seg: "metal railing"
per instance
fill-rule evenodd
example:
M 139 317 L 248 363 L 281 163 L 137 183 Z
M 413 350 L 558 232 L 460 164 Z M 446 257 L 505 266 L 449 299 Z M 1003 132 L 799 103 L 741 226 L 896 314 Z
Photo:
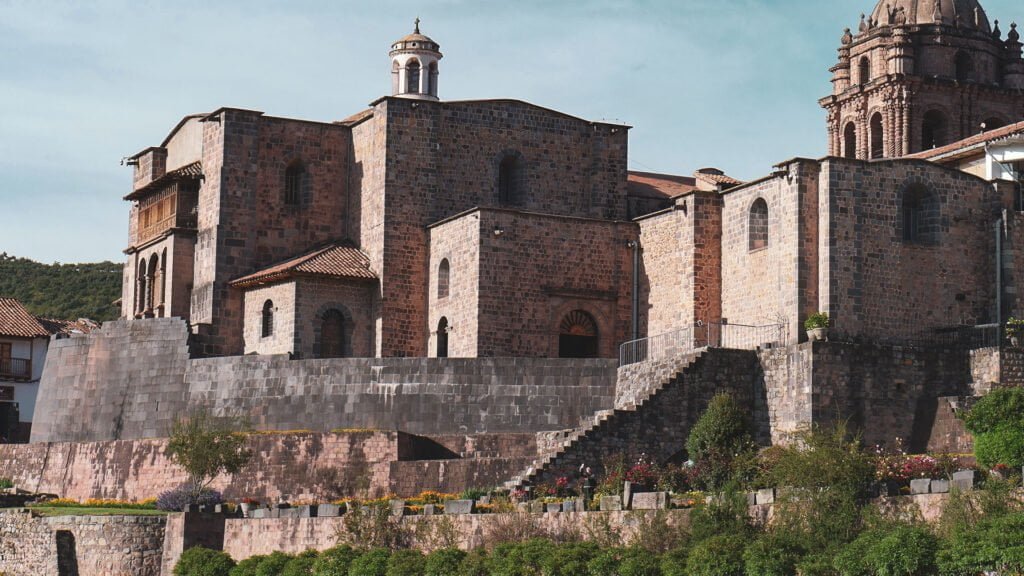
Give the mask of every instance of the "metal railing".
M 647 361 L 657 361 L 691 353 L 702 348 L 723 348 L 747 350 L 785 345 L 787 338 L 787 330 L 785 325 L 772 325 L 760 326 L 718 323 L 699 323 L 694 326 L 684 328 L 671 332 L 624 343 L 620 346 L 619 363 L 620 367 Z
M 27 380 L 31 379 L 32 375 L 32 362 L 30 359 L 10 358 L 0 358 L 0 379 Z
M 858 338 L 848 337 L 842 333 L 841 329 L 833 330 L 835 334 L 830 333 L 829 339 L 836 342 L 866 343 L 917 348 L 940 347 L 963 350 L 998 347 L 1004 344 L 1004 331 L 1002 326 L 998 324 L 954 326 L 920 331 L 903 336 L 884 336 L 869 338 Z

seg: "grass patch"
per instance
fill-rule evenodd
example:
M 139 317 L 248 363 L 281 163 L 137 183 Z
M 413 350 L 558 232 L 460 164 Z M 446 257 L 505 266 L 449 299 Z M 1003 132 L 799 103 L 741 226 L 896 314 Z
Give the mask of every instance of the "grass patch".
M 34 505 L 27 507 L 43 516 L 166 516 L 168 512 L 152 509 L 124 508 L 103 507 L 59 506 Z

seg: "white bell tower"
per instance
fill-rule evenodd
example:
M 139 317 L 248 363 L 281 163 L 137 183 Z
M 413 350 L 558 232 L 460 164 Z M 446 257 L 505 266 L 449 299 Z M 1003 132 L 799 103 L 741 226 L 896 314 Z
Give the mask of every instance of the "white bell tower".
M 392 96 L 414 99 L 438 101 L 437 83 L 438 79 L 438 63 L 443 57 L 438 44 L 428 37 L 420 33 L 420 19 L 416 18 L 414 32 L 393 43 L 390 54 L 392 61 Z

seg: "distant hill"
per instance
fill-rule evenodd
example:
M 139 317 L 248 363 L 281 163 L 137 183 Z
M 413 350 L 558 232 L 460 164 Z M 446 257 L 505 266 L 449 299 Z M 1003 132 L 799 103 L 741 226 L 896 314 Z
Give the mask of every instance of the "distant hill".
M 87 318 L 97 321 L 113 320 L 119 316 L 119 310 L 111 304 L 121 296 L 123 265 L 110 262 L 79 264 L 45 264 L 0 253 L 0 296 L 17 298 L 34 315 L 50 318 L 68 320 Z

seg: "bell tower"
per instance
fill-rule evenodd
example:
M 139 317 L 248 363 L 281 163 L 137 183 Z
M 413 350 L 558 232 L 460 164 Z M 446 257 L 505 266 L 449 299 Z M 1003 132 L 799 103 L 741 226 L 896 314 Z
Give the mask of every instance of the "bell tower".
M 393 43 L 390 53 L 392 64 L 392 95 L 404 98 L 438 101 L 437 83 L 438 79 L 438 63 L 443 57 L 438 44 L 428 37 L 420 33 L 420 19 L 416 18 L 414 32 Z
M 833 94 L 819 101 L 827 113 L 829 155 L 869 160 L 898 157 L 937 147 L 1024 119 L 1024 63 L 1015 23 L 1004 41 L 998 20 L 992 25 L 978 0 L 881 0 L 869 16 L 863 14 L 856 33 L 847 28 L 841 38 L 838 62 L 832 69 Z

